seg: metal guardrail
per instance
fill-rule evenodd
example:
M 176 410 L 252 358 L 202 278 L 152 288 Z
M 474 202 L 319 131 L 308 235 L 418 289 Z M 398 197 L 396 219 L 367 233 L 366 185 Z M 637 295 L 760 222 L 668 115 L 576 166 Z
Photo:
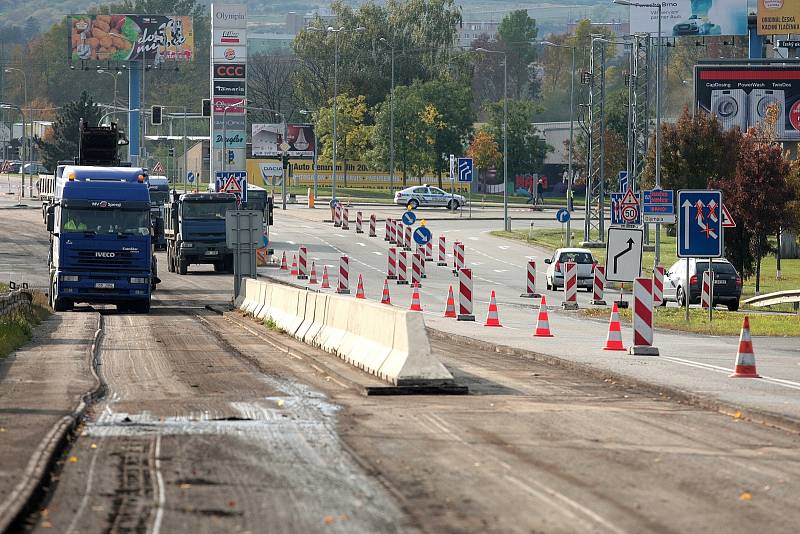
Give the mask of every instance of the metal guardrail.
M 780 291 L 753 297 L 743 301 L 741 303 L 757 307 L 764 307 L 786 303 L 795 304 L 795 310 L 800 303 L 800 289 L 790 290 Z
M 16 289 L 5 295 L 0 295 L 0 319 L 13 312 L 21 307 L 26 307 L 31 305 L 33 298 L 33 294 L 26 289 Z

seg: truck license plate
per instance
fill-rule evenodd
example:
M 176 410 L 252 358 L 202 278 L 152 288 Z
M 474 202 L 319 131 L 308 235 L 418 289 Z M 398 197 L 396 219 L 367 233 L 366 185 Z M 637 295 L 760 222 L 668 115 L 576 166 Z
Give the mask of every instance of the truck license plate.
M 716 285 L 724 285 L 728 282 L 725 280 L 715 280 L 714 283 Z
M 209 250 L 204 253 L 207 255 L 218 255 L 218 251 L 214 250 Z
M 95 283 L 95 288 L 102 289 L 113 289 L 114 287 L 114 283 L 109 283 L 97 282 L 99 283 Z

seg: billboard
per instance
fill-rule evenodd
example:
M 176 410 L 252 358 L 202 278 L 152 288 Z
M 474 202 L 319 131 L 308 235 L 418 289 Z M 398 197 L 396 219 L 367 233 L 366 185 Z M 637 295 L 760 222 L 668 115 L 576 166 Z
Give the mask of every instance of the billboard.
M 284 124 L 252 124 L 252 156 L 277 156 L 280 151 L 279 146 L 284 140 Z M 288 152 L 290 157 L 313 157 L 315 150 L 315 137 L 313 124 L 288 124 L 287 129 L 287 141 L 290 147 Z
M 726 35 L 747 35 L 747 0 L 672 0 L 662 2 L 661 19 L 663 36 L 703 36 Z M 658 31 L 658 8 L 630 6 L 630 33 L 648 33 L 656 35 Z
M 768 35 L 798 33 L 800 32 L 800 3 L 795 0 L 758 0 L 757 13 L 757 33 L 760 35 Z
M 145 15 L 72 15 L 68 18 L 70 62 L 87 60 L 110 61 L 131 61 L 135 60 L 154 61 L 169 60 L 188 61 L 194 58 L 194 45 L 193 20 L 191 16 Z
M 778 120 L 775 129 L 777 139 L 783 141 L 800 141 L 800 66 L 796 67 L 781 65 L 727 65 L 695 65 L 695 100 L 697 108 L 717 115 L 725 128 L 737 127 L 743 131 L 762 124 L 771 108 L 777 110 Z

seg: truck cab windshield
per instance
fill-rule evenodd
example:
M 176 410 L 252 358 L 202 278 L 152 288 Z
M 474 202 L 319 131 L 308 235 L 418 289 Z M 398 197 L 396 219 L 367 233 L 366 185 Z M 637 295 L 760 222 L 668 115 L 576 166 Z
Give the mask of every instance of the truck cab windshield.
M 61 211 L 62 232 L 90 232 L 96 235 L 101 235 L 105 234 L 147 236 L 150 232 L 150 225 L 149 210 L 135 210 L 105 209 L 101 210 L 66 208 Z
M 208 201 L 208 202 L 198 201 L 183 202 L 182 209 L 182 217 L 185 219 L 220 219 L 224 220 L 226 212 L 236 209 L 236 205 L 231 202 Z
M 150 199 L 151 205 L 156 206 L 160 206 L 169 201 L 169 191 L 151 190 L 150 193 Z

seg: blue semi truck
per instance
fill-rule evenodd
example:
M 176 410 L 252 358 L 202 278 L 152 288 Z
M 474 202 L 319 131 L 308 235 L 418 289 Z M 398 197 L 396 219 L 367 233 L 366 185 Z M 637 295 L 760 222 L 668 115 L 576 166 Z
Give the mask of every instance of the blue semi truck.
M 119 166 L 117 148 L 125 139 L 113 124 L 109 127 L 90 127 L 82 122 L 80 134 L 79 155 L 74 165 L 66 165 L 55 178 L 55 191 L 46 212 L 46 223 L 50 236 L 49 273 L 49 297 L 51 306 L 57 311 L 70 310 L 75 303 L 114 304 L 119 311 L 149 312 L 152 292 L 159 281 L 152 242 L 151 207 L 147 173 L 141 168 Z

